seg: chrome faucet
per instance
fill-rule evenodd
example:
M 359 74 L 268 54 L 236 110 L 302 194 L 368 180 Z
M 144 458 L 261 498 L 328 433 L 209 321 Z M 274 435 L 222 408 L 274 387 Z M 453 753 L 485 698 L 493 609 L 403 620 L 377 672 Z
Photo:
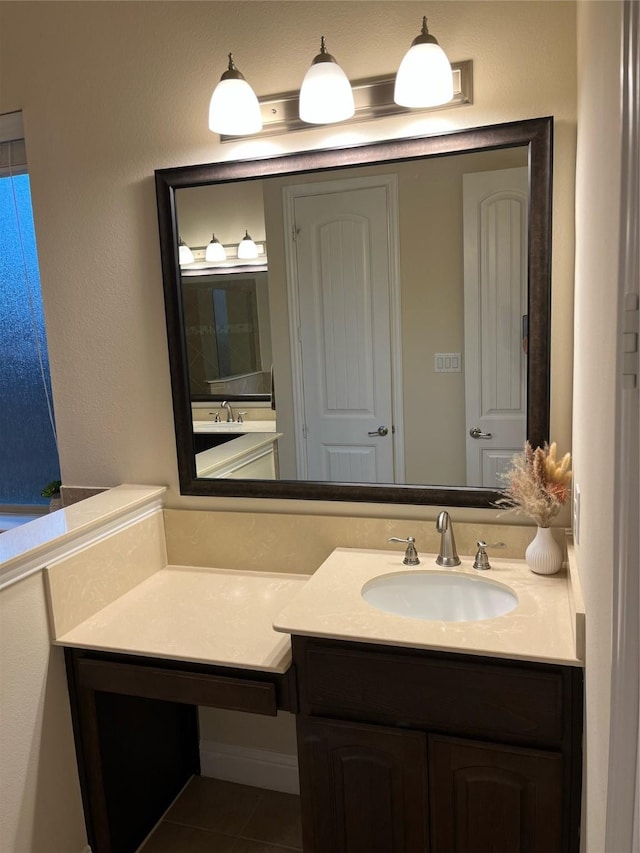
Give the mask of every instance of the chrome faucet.
M 234 423 L 234 417 L 232 407 L 228 401 L 221 402 L 221 408 L 227 410 L 227 414 L 226 421 L 228 423 Z
M 460 565 L 461 561 L 457 553 L 451 518 L 447 511 L 441 511 L 437 518 L 436 525 L 437 532 L 441 533 L 441 541 L 440 552 L 436 560 L 437 564 L 444 567 L 451 567 Z

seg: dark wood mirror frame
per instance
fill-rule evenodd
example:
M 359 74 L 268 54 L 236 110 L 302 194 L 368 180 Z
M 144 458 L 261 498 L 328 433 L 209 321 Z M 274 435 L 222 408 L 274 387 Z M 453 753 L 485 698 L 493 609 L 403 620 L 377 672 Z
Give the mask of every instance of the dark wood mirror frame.
M 383 162 L 403 161 L 485 150 L 527 146 L 528 152 L 529 200 L 528 312 L 529 320 L 527 395 L 527 438 L 535 446 L 543 444 L 549 437 L 551 249 L 553 117 L 543 117 L 428 136 L 283 155 L 265 158 L 162 169 L 155 172 L 159 227 L 180 489 L 181 493 L 187 495 L 408 504 L 491 508 L 500 495 L 493 489 L 424 485 L 366 484 L 280 480 L 235 480 L 198 478 L 196 472 L 186 342 L 183 321 L 175 193 L 180 188 L 265 178 L 271 176 L 337 170 Z

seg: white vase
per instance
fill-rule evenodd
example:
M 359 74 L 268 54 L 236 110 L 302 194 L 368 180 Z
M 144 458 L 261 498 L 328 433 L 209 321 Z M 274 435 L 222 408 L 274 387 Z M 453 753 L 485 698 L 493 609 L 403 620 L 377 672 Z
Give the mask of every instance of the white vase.
M 538 527 L 534 538 L 525 551 L 525 559 L 531 571 L 538 574 L 548 575 L 558 573 L 562 563 L 562 550 L 553 537 L 551 527 Z

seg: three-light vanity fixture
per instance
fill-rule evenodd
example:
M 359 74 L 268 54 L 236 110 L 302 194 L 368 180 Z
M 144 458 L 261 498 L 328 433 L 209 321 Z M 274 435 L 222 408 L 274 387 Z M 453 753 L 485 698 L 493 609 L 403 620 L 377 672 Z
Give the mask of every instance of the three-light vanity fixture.
M 454 98 L 454 91 L 451 64 L 434 36 L 430 34 L 424 16 L 422 29 L 403 58 L 396 75 L 393 96 L 396 105 L 408 108 L 428 108 L 449 103 Z M 352 86 L 346 74 L 326 48 L 324 35 L 322 36 L 319 53 L 315 57 L 303 80 L 298 97 L 299 119 L 307 125 L 330 124 L 350 119 L 356 111 Z M 258 133 L 263 127 L 260 103 L 252 88 L 237 68 L 230 52 L 228 66 L 212 95 L 209 108 L 209 129 L 224 136 L 243 136 Z
M 224 262 L 230 256 L 239 260 L 254 260 L 265 254 L 263 245 L 257 245 L 245 229 L 245 235 L 235 247 L 235 244 L 225 246 L 219 241 L 213 232 L 211 240 L 204 249 L 204 261 L 215 264 Z M 203 258 L 202 249 L 191 249 L 180 236 L 178 245 L 179 257 L 179 263 L 181 267 L 193 264 L 198 260 L 200 264 Z M 193 254 L 198 251 L 198 258 Z

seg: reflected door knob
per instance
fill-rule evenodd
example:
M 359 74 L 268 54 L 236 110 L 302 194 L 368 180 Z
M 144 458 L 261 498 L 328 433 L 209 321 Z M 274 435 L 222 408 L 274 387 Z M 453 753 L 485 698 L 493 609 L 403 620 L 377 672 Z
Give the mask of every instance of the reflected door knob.
M 474 427 L 470 429 L 469 434 L 472 438 L 477 439 L 491 439 L 493 434 L 489 432 L 485 433 L 478 427 Z
M 377 430 L 368 432 L 368 436 L 376 436 L 376 435 L 384 437 L 388 434 L 388 428 L 385 426 L 378 426 Z

